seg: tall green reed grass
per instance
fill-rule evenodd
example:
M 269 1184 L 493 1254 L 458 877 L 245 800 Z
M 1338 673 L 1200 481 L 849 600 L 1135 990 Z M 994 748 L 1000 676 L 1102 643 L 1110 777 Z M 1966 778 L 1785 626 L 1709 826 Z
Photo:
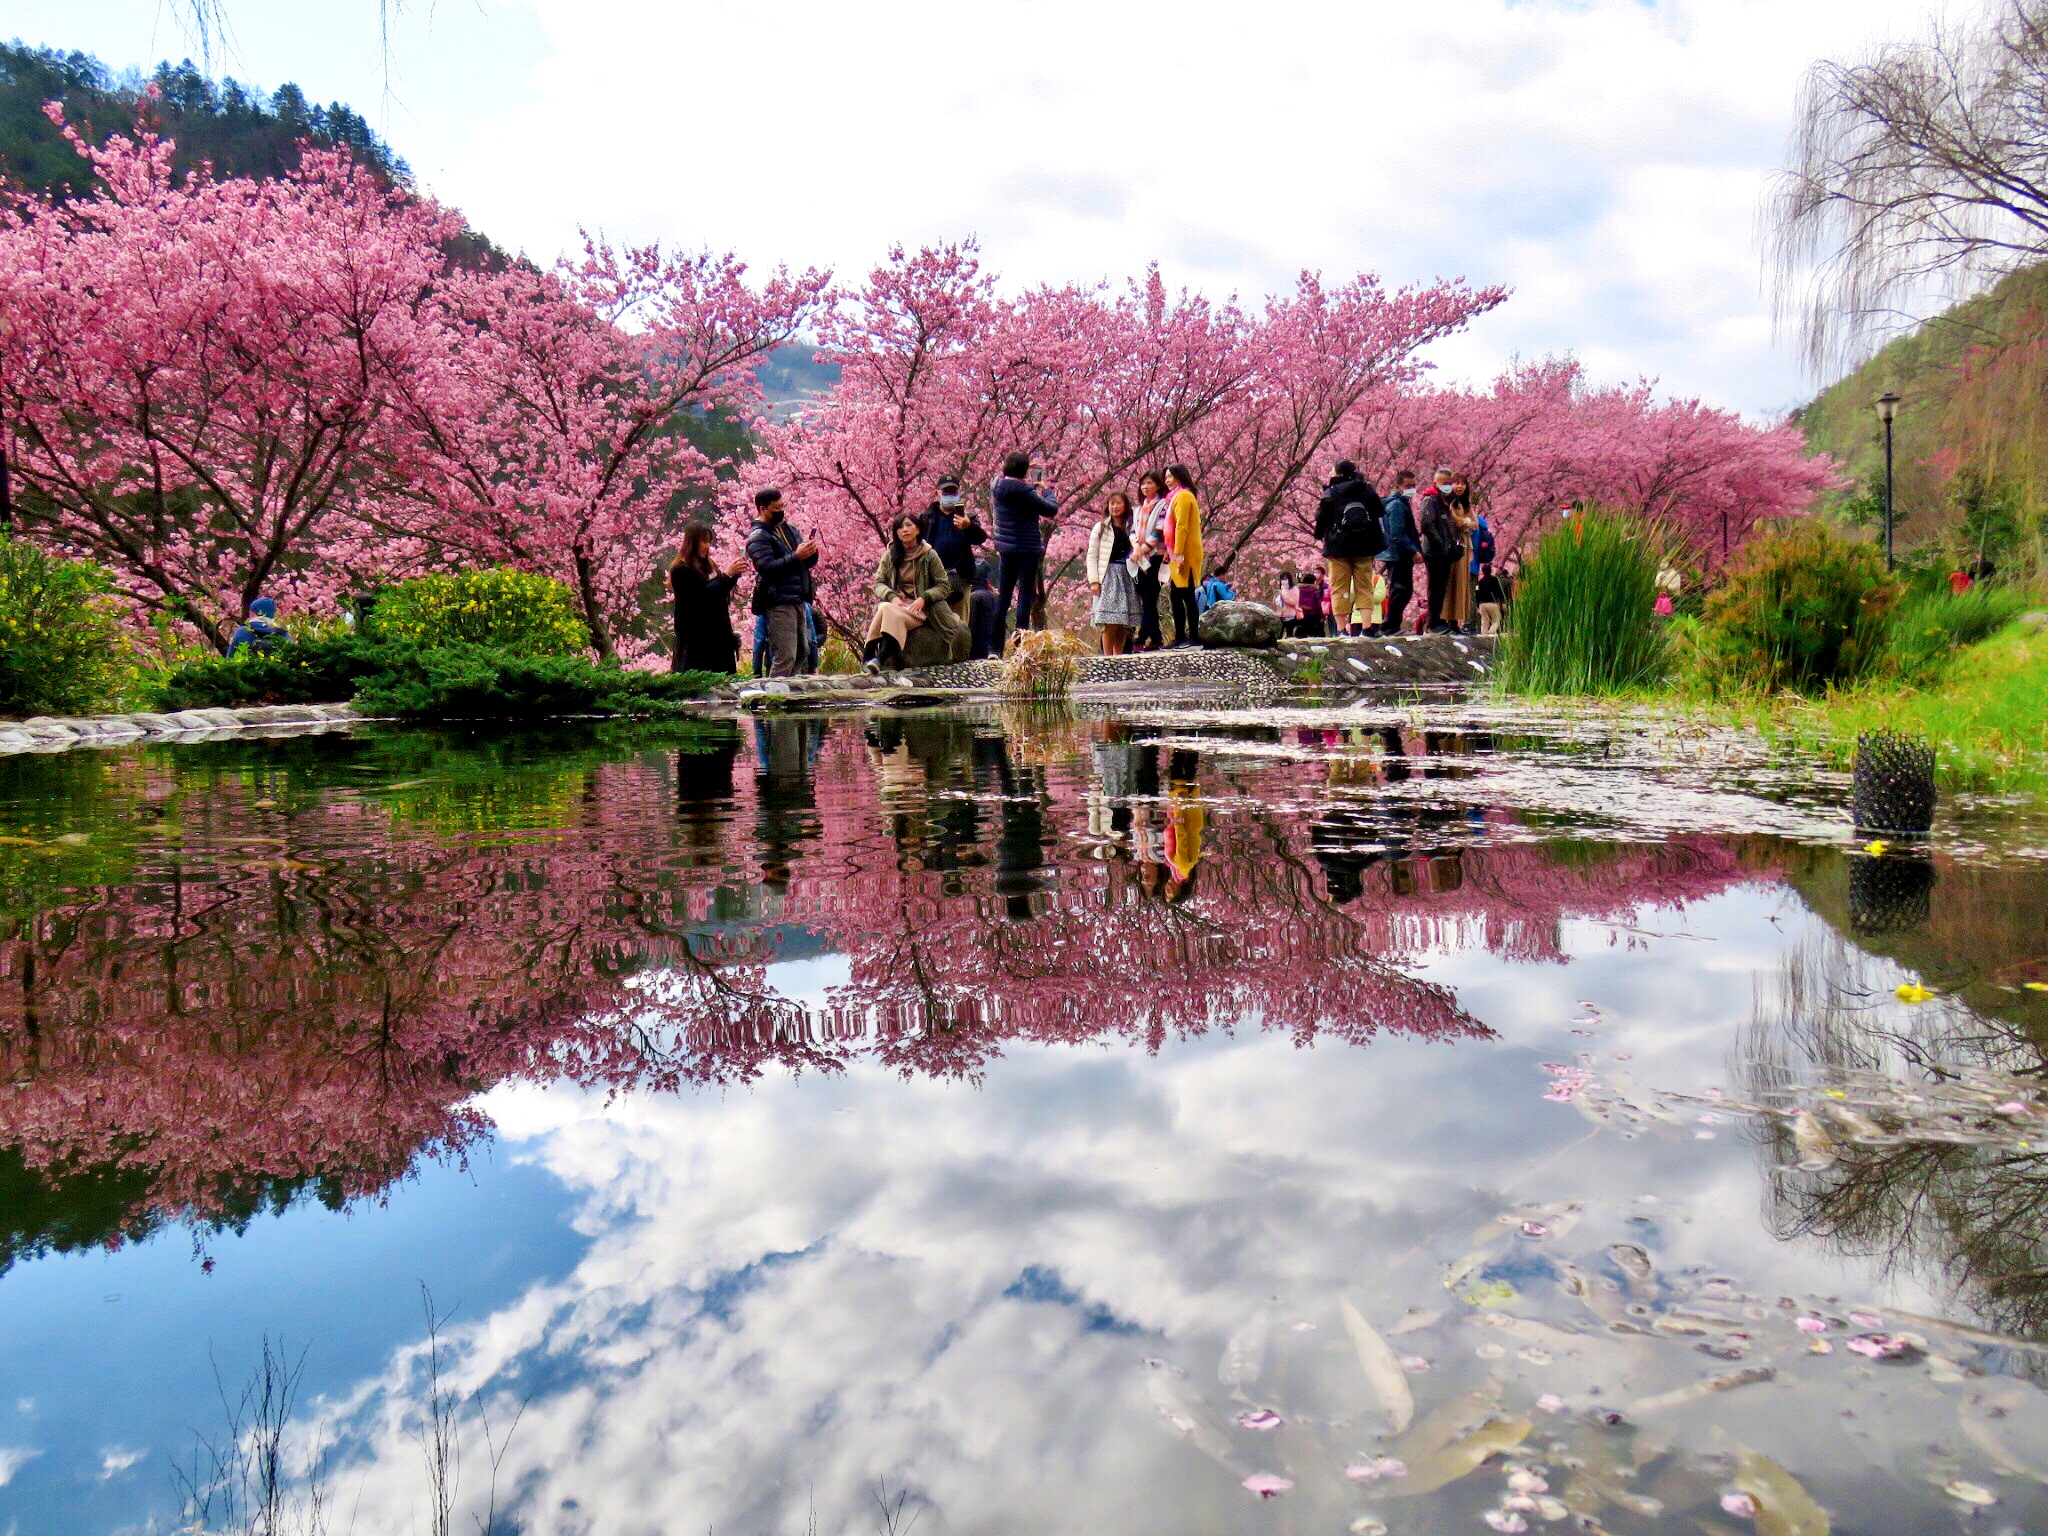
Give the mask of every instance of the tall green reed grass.
M 1495 679 L 1504 691 L 1527 695 L 1565 694 L 1600 695 L 1626 692 L 1660 684 L 1668 668 L 1668 644 L 1664 622 L 1653 612 L 1662 551 L 1646 527 L 1613 514 L 1590 509 L 1549 532 L 1524 564 L 1497 655 Z

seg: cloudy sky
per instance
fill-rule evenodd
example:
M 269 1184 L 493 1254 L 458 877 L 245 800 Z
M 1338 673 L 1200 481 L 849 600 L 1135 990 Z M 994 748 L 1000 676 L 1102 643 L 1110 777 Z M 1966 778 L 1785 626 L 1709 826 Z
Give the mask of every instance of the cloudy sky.
M 1087 0 L 677 6 L 669 0 L 407 0 L 382 51 L 376 0 L 222 0 L 234 32 L 214 66 L 268 88 L 292 79 L 318 100 L 347 99 L 381 128 L 429 186 L 503 243 L 552 257 L 588 225 L 616 237 L 734 248 L 750 259 L 861 270 L 899 243 L 974 236 L 1011 282 L 1119 277 L 1156 258 L 1174 281 L 1249 297 L 1286 285 L 1300 268 L 1377 271 L 1396 284 L 1455 274 L 1516 289 L 1512 304 L 1435 354 L 1452 377 L 1484 376 L 1512 356 L 1576 351 L 1600 377 L 1657 376 L 1670 389 L 1763 415 L 1810 394 L 1790 342 L 1774 339 L 1759 257 L 1758 210 L 1807 64 L 1919 26 L 1932 0 L 1266 0 L 1258 6 L 1161 7 Z M 0 36 L 92 51 L 117 68 L 194 51 L 181 0 L 0 0 Z

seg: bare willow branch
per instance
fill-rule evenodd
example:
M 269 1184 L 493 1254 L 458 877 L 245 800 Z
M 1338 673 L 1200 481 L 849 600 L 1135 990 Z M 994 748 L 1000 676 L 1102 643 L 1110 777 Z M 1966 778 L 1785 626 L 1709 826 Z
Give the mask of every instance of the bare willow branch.
M 1812 66 L 1802 87 L 1788 159 L 1766 217 L 1779 323 L 1801 334 L 1809 363 L 1817 373 L 1851 366 L 1930 305 L 1965 298 L 2017 268 L 2048 258 L 2048 0 L 1997 0 L 1995 9 L 1972 25 L 1935 24 L 1924 40 L 1886 45 L 1858 64 L 1823 61 Z

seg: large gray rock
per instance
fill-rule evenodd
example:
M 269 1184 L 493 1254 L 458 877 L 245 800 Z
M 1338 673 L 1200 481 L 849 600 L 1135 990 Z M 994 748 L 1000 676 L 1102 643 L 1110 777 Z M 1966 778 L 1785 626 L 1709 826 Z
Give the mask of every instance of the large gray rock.
M 1198 631 L 1200 640 L 1207 646 L 1237 648 L 1269 648 L 1277 644 L 1283 634 L 1283 621 L 1277 612 L 1259 603 L 1234 599 L 1217 603 L 1201 616 Z

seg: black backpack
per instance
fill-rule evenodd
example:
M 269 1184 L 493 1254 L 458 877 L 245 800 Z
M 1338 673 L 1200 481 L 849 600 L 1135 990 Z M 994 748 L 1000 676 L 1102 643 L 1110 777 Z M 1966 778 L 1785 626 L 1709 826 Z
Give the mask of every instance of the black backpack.
M 1366 503 L 1353 501 L 1345 504 L 1339 511 L 1334 532 L 1336 537 L 1330 542 L 1339 543 L 1350 552 L 1345 558 L 1369 558 L 1377 555 L 1384 547 L 1384 534 L 1380 519 Z

